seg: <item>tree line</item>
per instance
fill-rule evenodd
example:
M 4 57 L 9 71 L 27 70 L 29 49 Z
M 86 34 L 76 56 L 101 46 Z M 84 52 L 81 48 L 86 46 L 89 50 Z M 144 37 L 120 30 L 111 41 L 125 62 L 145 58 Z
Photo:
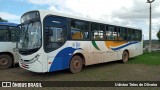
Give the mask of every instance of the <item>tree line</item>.
M 8 20 L 6 20 L 0 17 L 0 22 L 8 22 Z

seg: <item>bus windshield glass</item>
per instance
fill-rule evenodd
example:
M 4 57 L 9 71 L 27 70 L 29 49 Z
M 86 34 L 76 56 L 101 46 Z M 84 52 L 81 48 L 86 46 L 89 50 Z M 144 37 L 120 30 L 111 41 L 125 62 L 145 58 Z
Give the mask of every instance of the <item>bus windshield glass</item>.
M 23 49 L 21 50 L 26 49 L 24 50 L 29 49 L 34 49 L 42 47 L 41 46 L 41 29 L 40 22 L 38 21 L 30 21 L 30 22 L 26 24 L 22 24 L 21 26 L 21 30 L 20 43 L 21 44 L 20 49 Z

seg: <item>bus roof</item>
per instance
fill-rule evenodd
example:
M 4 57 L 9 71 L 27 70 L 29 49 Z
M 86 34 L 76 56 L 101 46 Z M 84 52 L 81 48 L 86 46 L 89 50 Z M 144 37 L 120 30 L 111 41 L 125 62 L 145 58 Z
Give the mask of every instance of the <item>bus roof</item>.
M 11 26 L 18 26 L 18 24 L 9 22 L 0 22 L 0 25 L 4 25 Z
M 142 29 L 133 27 L 129 26 L 119 25 L 110 24 L 102 20 L 97 20 L 90 18 L 82 17 L 75 15 L 68 14 L 59 12 L 52 10 L 33 10 L 35 11 L 39 11 L 41 14 L 41 16 L 46 17 L 44 16 L 51 15 L 55 15 L 64 17 L 76 19 L 81 20 L 93 22 L 98 23 L 105 24 L 112 25 L 120 27 L 130 28 L 133 29 L 137 29 L 141 30 Z M 30 12 L 30 11 L 29 10 L 29 12 Z M 27 13 L 28 13 L 28 12 L 27 11 Z M 43 15 L 42 16 L 42 14 L 43 14 Z
M 40 12 L 40 16 L 44 18 L 48 15 L 53 15 L 65 17 L 75 19 L 87 21 L 92 22 L 98 23 L 111 25 L 121 27 L 133 29 L 135 29 L 142 30 L 139 28 L 137 28 L 129 26 L 120 25 L 110 24 L 105 21 L 101 20 L 96 20 L 91 18 L 76 16 L 78 15 L 73 15 L 60 12 L 52 10 L 34 10 L 30 11 L 29 11 L 23 14 L 22 16 L 30 12 L 35 11 L 36 11 Z

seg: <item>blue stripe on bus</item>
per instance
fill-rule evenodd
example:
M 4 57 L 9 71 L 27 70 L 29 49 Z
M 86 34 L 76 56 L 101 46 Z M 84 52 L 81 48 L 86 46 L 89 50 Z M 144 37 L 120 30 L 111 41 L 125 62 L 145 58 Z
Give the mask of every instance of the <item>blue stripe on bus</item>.
M 0 25 L 4 25 L 11 26 L 17 26 L 19 25 L 15 23 L 5 22 L 0 22 Z
M 79 49 L 81 48 L 74 49 L 76 48 L 68 47 L 66 48 L 65 48 L 58 52 L 58 53 L 55 57 L 53 61 L 49 70 L 49 72 L 60 70 L 66 69 L 69 68 L 70 61 L 73 53 L 74 53 L 74 51 Z M 70 54 L 72 55 L 69 55 Z
M 133 44 L 140 43 L 137 41 L 133 42 L 130 42 L 122 46 L 121 46 L 114 48 L 110 48 L 113 50 L 118 50 L 128 46 Z

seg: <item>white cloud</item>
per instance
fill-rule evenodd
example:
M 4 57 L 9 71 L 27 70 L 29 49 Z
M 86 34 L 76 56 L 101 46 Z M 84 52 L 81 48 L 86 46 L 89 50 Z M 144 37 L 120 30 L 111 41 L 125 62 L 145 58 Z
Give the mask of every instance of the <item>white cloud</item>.
M 55 3 L 54 2 L 54 0 L 28 0 L 30 3 L 40 5 L 47 5 Z
M 0 17 L 4 19 L 10 21 L 8 22 L 19 23 L 20 19 L 20 16 L 16 15 L 6 12 L 0 12 Z
M 15 20 L 20 19 L 20 16 L 15 15 L 7 12 L 0 12 L 0 17 L 4 18 L 2 19 L 11 20 Z
M 149 4 L 145 2 L 147 2 L 147 0 L 27 0 L 31 3 L 38 5 L 48 5 L 48 8 L 46 9 L 58 11 L 60 12 L 67 13 L 75 15 L 78 15 L 82 17 L 90 18 L 104 21 L 112 24 L 119 25 L 134 27 L 143 29 L 145 39 L 148 39 L 148 35 L 149 11 Z M 154 27 L 157 27 L 159 25 L 160 17 L 160 11 L 159 13 L 160 5 L 160 0 L 154 0 L 156 1 L 152 3 L 152 15 L 153 21 L 152 28 L 154 33 L 153 34 L 153 39 L 156 39 L 155 34 L 157 30 L 158 29 Z

